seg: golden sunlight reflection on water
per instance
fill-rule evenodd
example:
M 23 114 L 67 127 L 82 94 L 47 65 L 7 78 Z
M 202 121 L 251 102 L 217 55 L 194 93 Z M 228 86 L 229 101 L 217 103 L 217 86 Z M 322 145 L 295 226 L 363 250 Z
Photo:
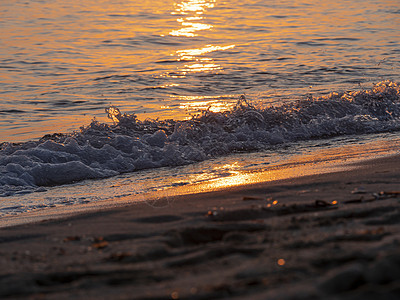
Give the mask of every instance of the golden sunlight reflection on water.
M 227 111 L 233 108 L 234 104 L 235 103 L 223 102 L 221 101 L 217 99 L 218 100 L 208 100 L 204 101 L 204 97 L 201 97 L 203 98 L 197 101 L 187 102 L 181 102 L 179 108 L 191 112 L 195 111 L 208 110 L 214 113 Z
M 180 25 L 180 28 L 170 31 L 169 35 L 173 36 L 191 38 L 199 35 L 198 31 L 213 30 L 213 25 L 207 24 L 205 14 L 207 10 L 215 7 L 216 0 L 189 0 L 174 4 L 175 10 L 170 14 L 178 16 L 177 21 Z M 177 72 L 164 76 L 167 77 L 176 78 L 185 77 L 189 74 L 198 73 L 217 73 L 222 71 L 223 67 L 219 64 L 215 62 L 213 58 L 205 56 L 213 52 L 229 50 L 235 48 L 235 45 L 227 45 L 225 46 L 208 44 L 202 47 L 178 50 L 170 55 L 177 57 L 176 62 L 186 62 L 182 67 L 178 67 Z M 226 111 L 233 107 L 234 103 L 221 102 L 218 96 L 214 97 L 206 96 L 180 96 L 179 98 L 186 101 L 180 103 L 179 108 L 188 112 L 194 112 L 205 109 L 208 109 L 213 112 L 219 112 Z M 177 98 L 173 95 L 169 95 L 170 99 Z M 162 109 L 168 107 L 162 105 Z
M 89 124 L 92 116 L 101 122 L 109 122 L 103 109 L 113 104 L 126 113 L 135 113 L 140 119 L 153 118 L 183 120 L 200 109 L 207 108 L 214 112 L 226 110 L 245 92 L 248 100 L 258 101 L 265 106 L 275 103 L 285 103 L 310 94 L 317 96 L 331 91 L 358 90 L 358 86 L 368 88 L 370 83 L 387 78 L 398 82 L 398 60 L 396 54 L 398 42 L 398 1 L 386 1 L 384 10 L 380 1 L 366 0 L 363 7 L 356 1 L 341 0 L 318 3 L 306 0 L 264 1 L 178 0 L 112 1 L 100 0 L 74 1 L 54 0 L 32 1 L 7 1 L 0 1 L 0 22 L 4 28 L 0 50 L 1 111 L 0 134 L 2 141 L 25 141 L 56 132 L 68 132 Z
M 205 18 L 204 13 L 209 9 L 214 7 L 216 0 L 191 0 L 189 1 L 183 1 L 174 5 L 175 9 L 171 14 L 185 17 L 179 17 L 176 21 L 180 24 L 180 28 L 170 31 L 170 35 L 175 36 L 192 38 L 198 35 L 197 31 L 206 30 L 211 30 L 213 26 L 205 23 Z M 178 73 L 183 76 L 189 73 L 196 73 L 203 72 L 203 73 L 222 70 L 222 67 L 218 64 L 214 62 L 212 58 L 203 56 L 206 54 L 217 51 L 223 51 L 233 49 L 236 45 L 221 46 L 208 44 L 200 48 L 178 50 L 174 53 L 170 55 L 178 56 L 177 61 L 185 61 L 189 62 L 181 68 L 178 69 Z
M 175 51 L 178 56 L 178 61 L 188 61 L 193 63 L 185 64 L 183 68 L 179 69 L 180 72 L 183 76 L 190 72 L 210 72 L 219 70 L 223 70 L 222 69 L 221 65 L 214 63 L 213 59 L 208 57 L 204 57 L 203 55 L 209 53 L 217 51 L 222 51 L 232 49 L 236 46 L 235 45 L 221 46 L 206 45 L 206 46 L 202 48 L 181 50 Z
M 175 11 L 170 14 L 181 16 L 186 16 L 183 18 L 179 17 L 177 20 L 181 27 L 179 29 L 173 30 L 168 34 L 175 36 L 192 38 L 198 35 L 197 31 L 206 30 L 211 30 L 213 26 L 205 23 L 205 18 L 204 13 L 209 9 L 214 7 L 216 0 L 207 1 L 205 0 L 191 0 L 189 1 L 183 1 L 174 5 Z M 235 45 L 222 46 L 212 45 L 207 45 L 200 48 L 177 50 L 173 55 L 178 56 L 177 61 L 188 61 L 183 67 L 178 69 L 180 76 L 184 76 L 190 73 L 204 73 L 222 70 L 222 66 L 216 63 L 212 58 L 203 56 L 206 54 L 217 51 L 223 51 L 233 49 Z
M 181 16 L 183 17 L 178 17 L 177 22 L 181 24 L 181 28 L 176 30 L 172 30 L 169 34 L 173 36 L 194 37 L 198 35 L 198 31 L 211 29 L 213 26 L 204 22 L 205 17 L 203 15 L 206 10 L 215 6 L 216 0 L 191 0 L 187 1 L 183 1 L 180 3 L 174 3 L 175 11 L 170 14 L 175 15 Z

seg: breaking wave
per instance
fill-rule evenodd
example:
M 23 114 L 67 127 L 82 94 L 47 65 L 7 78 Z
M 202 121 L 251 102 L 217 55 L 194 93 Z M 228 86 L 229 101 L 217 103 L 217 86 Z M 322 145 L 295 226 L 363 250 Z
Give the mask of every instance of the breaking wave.
M 382 81 L 369 90 L 340 93 L 334 92 L 326 96 L 295 101 L 281 105 L 262 108 L 255 107 L 242 96 L 233 110 L 217 113 L 206 110 L 188 120 L 183 121 L 169 120 L 138 120 L 135 114 L 122 114 L 117 107 L 106 108 L 109 118 L 115 121 L 113 125 L 101 123 L 94 120 L 90 125 L 82 127 L 80 131 L 67 134 L 46 135 L 41 140 L 22 143 L 0 143 L 0 196 L 9 196 L 36 191 L 43 191 L 44 187 L 71 183 L 82 180 L 103 178 L 144 169 L 183 165 L 237 152 L 247 152 L 267 149 L 272 146 L 297 141 L 330 137 L 342 135 L 376 133 L 400 130 L 400 85 L 390 81 Z

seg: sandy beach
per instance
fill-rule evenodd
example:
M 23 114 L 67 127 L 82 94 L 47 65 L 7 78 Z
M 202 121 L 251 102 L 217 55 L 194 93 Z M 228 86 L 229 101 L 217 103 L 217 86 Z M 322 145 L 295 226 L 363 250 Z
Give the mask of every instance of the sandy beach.
M 15 299 L 400 299 L 400 156 L 395 156 L 364 162 L 352 170 L 237 187 L 221 191 L 183 196 L 83 214 L 0 229 L 0 297 Z
M 143 299 L 258 299 L 399 300 L 400 296 L 400 39 L 399 29 L 400 1 L 352 0 L 320 1 L 270 1 L 172 0 L 128 1 L 2 0 L 0 4 L 1 43 L 0 58 L 0 299 Z

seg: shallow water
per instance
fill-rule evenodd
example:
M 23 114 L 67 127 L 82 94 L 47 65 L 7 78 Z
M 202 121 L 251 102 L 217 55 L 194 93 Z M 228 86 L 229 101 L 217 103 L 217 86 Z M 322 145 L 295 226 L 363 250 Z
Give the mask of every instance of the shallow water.
M 284 146 L 277 146 L 264 151 L 248 153 L 238 153 L 193 164 L 177 167 L 167 167 L 122 174 L 110 178 L 98 180 L 86 180 L 70 184 L 43 188 L 38 192 L 23 191 L 0 199 L 0 227 L 53 217 L 58 217 L 66 213 L 78 213 L 91 210 L 135 203 L 145 201 L 148 205 L 160 208 L 171 204 L 175 196 L 219 190 L 231 187 L 292 178 L 302 176 L 320 174 L 353 168 L 352 163 L 392 155 L 399 154 L 400 144 L 400 133 L 386 133 L 380 134 L 350 136 L 299 142 Z M 31 212 L 38 212 L 43 214 L 37 216 L 24 214 Z
M 15 1 L 0 2 L 0 26 L 2 33 L 0 48 L 0 198 L 0 216 L 7 216 L 44 208 L 101 202 L 112 199 L 142 200 L 152 192 L 157 192 L 155 199 L 177 193 L 176 187 L 189 187 L 185 192 L 196 192 L 196 186 L 212 189 L 321 172 L 320 164 L 339 163 L 358 158 L 373 158 L 398 153 L 400 124 L 400 62 L 400 3 L 396 1 L 233 1 L 205 0 L 171 1 L 86 1 L 82 3 L 61 0 Z
M 5 0 L 0 2 L 0 26 L 2 33 L 0 48 L 0 141 L 25 141 L 55 132 L 67 132 L 88 124 L 93 117 L 106 122 L 104 108 L 111 104 L 126 112 L 134 112 L 142 119 L 149 117 L 182 119 L 199 109 L 209 108 L 215 112 L 230 108 L 243 93 L 248 99 L 265 104 L 286 102 L 312 95 L 371 87 L 371 83 L 387 79 L 399 82 L 400 20 L 400 3 L 396 1 L 353 0 L 323 1 L 230 1 L 208 0 L 166 1 L 86 1 L 82 2 L 58 0 L 24 1 Z

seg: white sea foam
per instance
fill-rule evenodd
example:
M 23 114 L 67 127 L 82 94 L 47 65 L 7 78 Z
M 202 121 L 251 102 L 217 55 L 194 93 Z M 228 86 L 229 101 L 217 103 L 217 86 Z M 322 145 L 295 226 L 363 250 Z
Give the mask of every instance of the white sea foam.
M 44 187 L 71 183 L 87 179 L 105 178 L 124 173 L 167 166 L 179 166 L 237 152 L 247 152 L 267 149 L 272 146 L 296 141 L 352 134 L 387 132 L 400 130 L 400 86 L 390 81 L 379 82 L 372 90 L 331 94 L 320 98 L 312 98 L 265 108 L 257 108 L 248 103 L 244 97 L 240 98 L 235 108 L 230 111 L 217 113 L 209 111 L 204 111 L 190 120 L 182 121 L 138 120 L 135 115 L 122 114 L 116 107 L 111 107 L 106 110 L 110 118 L 116 122 L 112 125 L 104 124 L 94 121 L 79 132 L 63 135 L 57 134 L 45 136 L 40 140 L 20 144 L 6 143 L 1 144 L 0 157 L 0 196 L 9 196 L 36 191 L 41 191 Z

